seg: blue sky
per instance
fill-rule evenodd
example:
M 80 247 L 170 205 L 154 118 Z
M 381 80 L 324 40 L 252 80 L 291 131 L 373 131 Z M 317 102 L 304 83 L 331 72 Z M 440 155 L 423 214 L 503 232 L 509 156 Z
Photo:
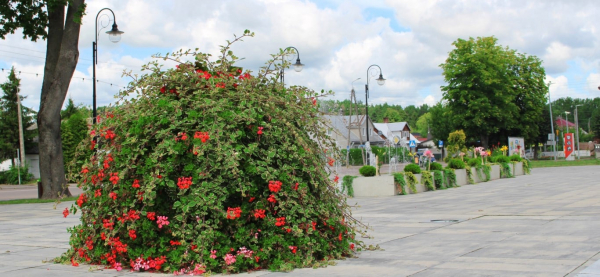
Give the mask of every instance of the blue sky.
M 127 1 L 98 0 L 89 2 L 87 14 L 83 21 L 80 38 L 80 59 L 68 94 L 77 104 L 91 105 L 91 42 L 94 36 L 95 14 L 104 7 L 113 8 L 119 28 L 125 32 L 120 43 L 111 43 L 102 30 L 99 37 L 99 62 L 97 66 L 99 105 L 107 105 L 114 102 L 113 96 L 130 81 L 121 75 L 124 69 L 139 74 L 141 65 L 153 60 L 152 54 L 197 47 L 203 52 L 217 53 L 219 45 L 248 28 L 257 34 L 232 48 L 236 55 L 244 58 L 239 65 L 256 72 L 272 54 L 289 45 L 299 49 L 305 68 L 301 73 L 290 71 L 286 76 L 286 84 L 304 85 L 315 90 L 332 90 L 337 93 L 330 99 L 348 99 L 352 81 L 360 77 L 360 81 L 354 83 L 359 99 L 363 98 L 368 65 L 379 64 L 387 81 L 384 86 L 372 86 L 369 103 L 377 104 L 385 102 L 404 105 L 436 104 L 442 97 L 440 86 L 444 85 L 439 64 L 444 62 L 456 39 L 483 36 L 496 36 L 500 44 L 524 53 L 537 56 L 543 60 L 551 87 L 552 100 L 561 97 L 600 97 L 600 92 L 597 88 L 600 83 L 600 21 L 596 19 L 600 9 L 595 1 L 540 0 L 522 1 L 465 0 L 461 1 L 434 0 L 346 1 L 341 0 L 313 1 L 306 0 L 184 1 L 133 0 Z M 6 69 L 14 66 L 21 72 L 22 84 L 21 92 L 28 97 L 24 105 L 38 110 L 46 42 L 32 42 L 22 39 L 22 34 L 13 34 L 0 42 L 0 67 L 5 69 L 0 75 L 0 82 L 6 81 Z

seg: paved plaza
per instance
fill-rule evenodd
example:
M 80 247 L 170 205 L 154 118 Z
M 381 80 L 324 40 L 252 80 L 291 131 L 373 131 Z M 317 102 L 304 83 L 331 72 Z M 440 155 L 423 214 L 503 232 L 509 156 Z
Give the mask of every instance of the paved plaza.
M 582 166 L 578 167 L 546 168 L 534 169 L 532 174 L 509 179 L 503 179 L 446 190 L 403 196 L 348 199 L 350 203 L 358 203 L 354 215 L 372 228 L 372 239 L 364 239 L 367 244 L 379 245 L 383 250 L 361 252 L 357 258 L 338 261 L 337 265 L 316 269 L 297 269 L 290 273 L 261 271 L 241 276 L 476 276 L 600 276 L 600 189 L 600 166 Z M 99 270 L 86 265 L 77 267 L 45 263 L 68 249 L 68 235 L 66 228 L 78 223 L 77 215 L 63 218 L 61 211 L 73 202 L 58 204 L 54 210 L 54 204 L 0 205 L 0 276 L 159 276 L 160 274 L 140 273 L 127 271 Z

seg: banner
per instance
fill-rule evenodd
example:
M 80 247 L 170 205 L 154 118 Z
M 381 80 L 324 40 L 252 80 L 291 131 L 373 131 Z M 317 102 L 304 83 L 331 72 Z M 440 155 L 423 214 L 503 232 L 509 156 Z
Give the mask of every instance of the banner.
M 573 154 L 574 146 L 574 137 L 573 133 L 565 133 L 564 136 L 564 149 L 565 159 L 567 159 L 572 152 Z
M 508 155 L 518 154 L 522 157 L 525 157 L 525 150 L 524 139 L 520 137 L 508 137 L 508 146 L 509 150 Z

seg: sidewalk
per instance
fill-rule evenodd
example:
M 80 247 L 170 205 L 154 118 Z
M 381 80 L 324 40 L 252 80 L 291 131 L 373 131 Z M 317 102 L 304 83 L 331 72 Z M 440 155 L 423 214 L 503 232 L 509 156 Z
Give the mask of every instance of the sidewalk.
M 28 184 L 26 185 L 0 185 L 0 201 L 5 200 L 27 199 L 31 199 L 38 198 L 38 189 L 37 184 Z M 72 195 L 76 196 L 82 193 L 82 190 L 78 188 L 75 184 L 70 184 L 69 189 Z
M 533 174 L 444 190 L 402 196 L 353 198 L 348 199 L 349 204 L 358 204 L 352 215 L 371 227 L 370 238 L 363 238 L 366 244 L 379 245 L 383 250 L 361 252 L 358 258 L 337 261 L 337 265 L 316 269 L 296 269 L 289 273 L 261 271 L 240 276 L 417 276 L 576 276 L 585 277 L 600 276 L 600 166 L 595 166 L 570 167 L 533 169 Z M 78 223 L 78 214 L 63 218 L 61 211 L 71 203 L 61 203 L 54 209 L 54 203 L 41 204 L 2 205 L 0 211 L 0 276 L 163 276 L 158 274 L 108 270 L 81 264 L 77 267 L 42 262 L 58 256 L 68 249 L 68 234 L 65 229 Z

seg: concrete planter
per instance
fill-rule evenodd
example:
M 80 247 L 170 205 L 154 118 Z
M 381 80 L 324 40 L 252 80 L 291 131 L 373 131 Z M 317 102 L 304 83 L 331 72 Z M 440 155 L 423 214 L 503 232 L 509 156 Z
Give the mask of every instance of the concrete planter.
M 491 165 L 490 181 L 491 180 L 501 179 L 500 178 L 500 165 Z
M 518 162 L 514 164 L 513 171 L 513 175 L 516 176 L 524 175 L 523 162 Z
M 354 179 L 352 184 L 354 191 L 354 196 L 357 197 L 390 196 L 398 195 L 398 190 L 395 185 L 393 176 L 374 176 L 372 177 L 358 177 Z
M 483 181 L 484 180 L 480 180 L 478 174 L 477 169 L 473 167 L 473 168 L 469 169 L 471 170 L 471 175 L 475 183 L 479 183 Z M 485 181 L 485 177 L 482 171 L 482 176 L 484 179 Z
M 459 186 L 467 185 L 468 183 L 468 179 L 466 171 L 466 169 L 455 169 L 456 181 L 456 185 Z
M 426 189 L 425 185 L 421 184 L 421 174 L 414 174 L 417 180 L 417 182 L 415 185 L 415 187 L 417 191 L 417 193 L 421 193 L 427 191 L 427 187 Z M 407 193 L 409 194 L 413 194 L 415 193 L 411 190 L 407 179 L 405 175 Z

